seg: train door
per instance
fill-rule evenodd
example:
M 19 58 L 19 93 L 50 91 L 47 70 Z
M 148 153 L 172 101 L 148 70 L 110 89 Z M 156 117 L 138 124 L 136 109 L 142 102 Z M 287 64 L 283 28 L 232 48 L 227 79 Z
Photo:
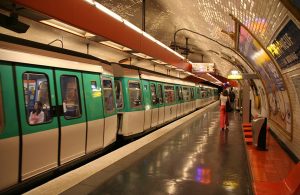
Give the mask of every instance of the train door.
M 157 84 L 154 82 L 150 82 L 151 101 L 151 127 L 154 127 L 158 125 L 159 113 L 158 103 L 157 90 Z
M 102 98 L 101 83 L 99 74 L 95 73 L 83 73 L 83 77 L 84 93 L 86 105 L 87 128 L 86 152 L 88 153 L 99 149 L 103 147 L 104 125 L 104 120 L 103 105 Z
M 157 86 L 157 91 L 158 103 L 159 115 L 158 124 L 162 124 L 164 121 L 164 98 L 163 85 L 160 83 L 158 83 Z
M 145 114 L 144 119 L 144 130 L 146 130 L 150 128 L 151 124 L 151 103 L 150 94 L 149 81 L 143 80 L 142 81 L 142 90 L 143 94 L 142 96 L 143 98 Z
M 85 155 L 86 137 L 86 119 L 84 99 L 82 81 L 82 76 L 80 72 L 73 71 L 69 70 L 68 71 L 64 70 L 57 69 L 55 71 L 56 89 L 58 104 L 60 108 L 59 114 L 60 124 L 60 163 L 63 164 L 81 156 Z
M 176 117 L 179 117 L 181 115 L 181 111 L 180 102 L 181 104 L 179 87 L 177 84 L 175 87 L 175 91 L 176 97 L 175 95 L 176 99 Z
M 101 75 L 102 86 L 103 94 L 102 98 L 104 111 L 104 147 L 108 146 L 116 140 L 117 132 L 117 113 L 116 106 L 115 101 L 116 103 L 114 92 L 114 80 L 112 76 L 107 75 L 105 76 Z
M 57 106 L 54 79 L 52 69 L 48 68 L 17 65 L 16 68 L 16 80 L 19 106 L 20 120 L 22 136 L 22 147 L 21 176 L 22 180 L 33 176 L 50 169 L 58 166 L 58 150 L 59 134 L 58 121 L 57 117 L 53 116 L 51 110 Z
M 0 62 L 0 156 L 1 162 L 0 171 L 1 175 L 0 184 L 0 191 L 4 189 L 17 183 L 18 182 L 19 168 L 19 131 L 16 102 L 16 96 L 14 88 L 13 71 L 12 65 L 6 62 Z

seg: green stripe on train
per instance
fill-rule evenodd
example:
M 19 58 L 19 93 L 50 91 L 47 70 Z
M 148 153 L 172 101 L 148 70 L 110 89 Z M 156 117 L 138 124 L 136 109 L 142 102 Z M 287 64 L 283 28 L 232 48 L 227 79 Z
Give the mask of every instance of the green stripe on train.
M 4 62 L 0 62 L 0 81 L 2 97 L 2 103 L 3 107 L 1 111 L 3 115 L 3 119 L 0 131 L 0 139 L 6 139 L 4 138 L 14 137 L 19 135 L 18 126 L 18 119 L 16 109 L 15 93 L 14 86 L 13 75 L 12 66 L 8 63 Z

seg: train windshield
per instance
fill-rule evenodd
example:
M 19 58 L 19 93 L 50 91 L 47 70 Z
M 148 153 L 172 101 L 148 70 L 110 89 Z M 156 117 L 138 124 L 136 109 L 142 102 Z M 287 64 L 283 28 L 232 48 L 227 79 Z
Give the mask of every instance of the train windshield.
M 23 76 L 24 98 L 25 96 L 25 108 L 27 117 L 27 121 L 30 125 L 34 125 L 48 122 L 52 120 L 52 116 L 50 114 L 50 107 L 49 94 L 48 79 L 46 75 L 45 74 L 33 73 L 24 73 Z
M 138 81 L 129 81 L 128 83 L 129 95 L 130 107 L 133 108 L 138 108 L 142 107 L 142 98 L 141 98 L 142 96 L 140 84 Z

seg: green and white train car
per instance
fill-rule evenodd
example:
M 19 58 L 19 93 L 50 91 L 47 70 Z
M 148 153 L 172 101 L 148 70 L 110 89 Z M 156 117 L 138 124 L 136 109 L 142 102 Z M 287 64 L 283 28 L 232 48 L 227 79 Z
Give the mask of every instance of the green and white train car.
M 113 69 L 108 64 L 90 59 L 81 58 L 63 54 L 1 42 L 0 51 L 1 55 L 0 68 L 0 107 L 1 111 L 0 122 L 0 155 L 1 159 L 0 174 L 0 190 L 11 186 L 19 182 L 72 161 L 87 154 L 105 147 L 116 141 L 117 131 L 117 114 L 115 104 Z M 34 121 L 30 119 L 36 102 L 42 102 L 41 119 Z
M 202 87 L 205 92 L 205 97 L 201 95 L 199 86 L 195 87 L 195 83 L 184 81 L 174 78 L 163 76 L 158 74 L 154 74 L 144 70 L 134 69 L 126 65 L 113 64 L 113 68 L 115 77 L 116 100 L 118 112 L 118 134 L 127 137 L 135 136 L 176 119 L 212 102 L 213 96 L 209 91 L 211 89 L 207 87 Z

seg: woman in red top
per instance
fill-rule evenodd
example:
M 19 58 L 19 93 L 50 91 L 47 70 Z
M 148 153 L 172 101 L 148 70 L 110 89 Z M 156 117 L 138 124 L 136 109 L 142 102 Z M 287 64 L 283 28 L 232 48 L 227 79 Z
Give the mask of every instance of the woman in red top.
M 226 111 L 226 103 L 228 99 L 228 94 L 227 90 L 224 89 L 220 96 L 220 127 L 223 131 L 225 129 L 223 128 L 228 128 L 229 123 L 228 120 L 228 115 Z

